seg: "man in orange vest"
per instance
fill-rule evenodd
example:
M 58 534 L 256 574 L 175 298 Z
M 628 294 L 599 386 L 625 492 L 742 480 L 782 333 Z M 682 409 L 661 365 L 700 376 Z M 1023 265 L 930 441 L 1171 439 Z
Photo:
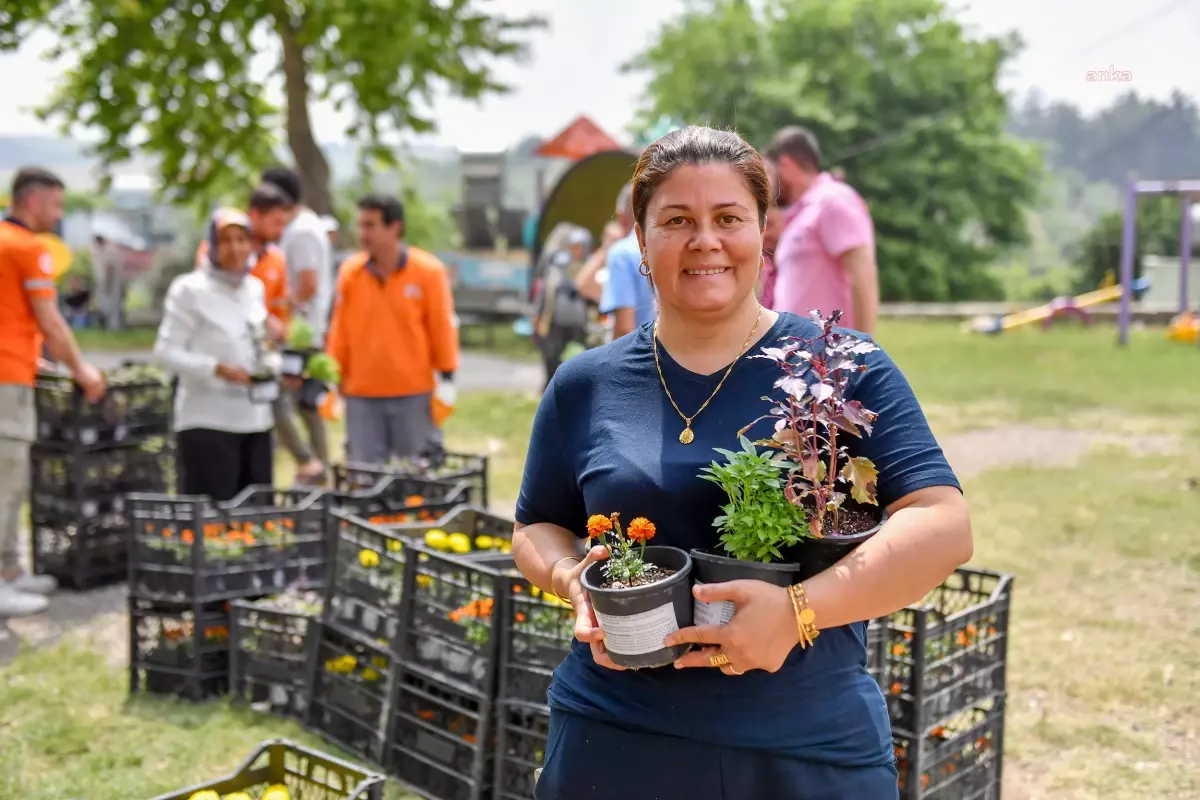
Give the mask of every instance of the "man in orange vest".
M 12 187 L 12 206 L 7 218 L 0 221 L 0 619 L 37 613 L 48 607 L 47 596 L 57 588 L 53 577 L 23 574 L 19 561 L 18 539 L 22 508 L 29 492 L 30 448 L 37 430 L 34 385 L 43 340 L 50 354 L 69 369 L 89 402 L 100 401 L 106 390 L 103 374 L 84 360 L 68 324 L 59 312 L 52 257 L 38 235 L 53 230 L 61 219 L 65 184 L 56 175 L 40 168 L 23 168 L 16 174 Z
M 392 458 L 409 459 L 425 455 L 439 445 L 439 433 L 433 414 L 435 399 L 443 411 L 455 406 L 454 374 L 458 367 L 459 347 L 450 283 L 444 266 L 434 255 L 403 243 L 404 213 L 400 200 L 390 196 L 369 196 L 359 200 L 358 237 L 365 252 L 349 257 L 340 268 L 334 310 L 326 343 L 327 352 L 341 365 L 341 393 L 345 397 L 347 444 L 350 460 L 384 465 Z

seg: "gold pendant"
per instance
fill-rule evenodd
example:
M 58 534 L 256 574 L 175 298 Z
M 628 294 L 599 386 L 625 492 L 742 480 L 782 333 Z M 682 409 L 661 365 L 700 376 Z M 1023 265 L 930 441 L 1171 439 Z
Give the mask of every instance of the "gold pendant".
M 684 429 L 679 436 L 679 441 L 681 444 L 688 445 L 694 441 L 694 434 L 689 424 Z

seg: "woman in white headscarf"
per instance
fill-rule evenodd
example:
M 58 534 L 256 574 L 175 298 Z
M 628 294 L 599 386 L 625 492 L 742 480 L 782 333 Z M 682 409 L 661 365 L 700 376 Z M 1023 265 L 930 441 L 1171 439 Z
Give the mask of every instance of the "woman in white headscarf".
M 179 377 L 174 414 L 181 494 L 208 496 L 218 501 L 230 500 L 249 485 L 273 483 L 271 431 L 274 423 L 272 403 L 278 396 L 278 354 L 268 349 L 263 283 L 250 273 L 253 263 L 250 218 L 238 209 L 217 209 L 209 225 L 207 254 L 200 269 L 176 277 L 167 294 L 155 348 L 156 360 Z

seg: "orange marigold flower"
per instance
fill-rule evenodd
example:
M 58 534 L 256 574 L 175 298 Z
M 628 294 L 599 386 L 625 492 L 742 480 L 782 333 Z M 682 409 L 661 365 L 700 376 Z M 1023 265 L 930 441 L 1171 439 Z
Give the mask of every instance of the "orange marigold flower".
M 419 495 L 410 495 L 405 500 L 405 506 L 412 507 L 422 505 L 424 501 L 423 497 Z
M 631 541 L 640 542 L 647 542 L 653 538 L 656 532 L 655 524 L 643 517 L 637 517 L 630 522 L 626 529 L 626 535 Z
M 604 515 L 591 515 L 587 522 L 588 539 L 601 538 L 607 533 L 612 530 L 613 525 L 611 519 Z

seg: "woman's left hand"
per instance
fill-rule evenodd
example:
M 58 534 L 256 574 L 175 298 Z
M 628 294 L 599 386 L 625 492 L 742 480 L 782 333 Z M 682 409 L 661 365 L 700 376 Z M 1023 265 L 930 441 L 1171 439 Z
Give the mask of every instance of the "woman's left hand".
M 794 609 L 787 589 L 757 580 L 737 580 L 695 586 L 693 592 L 696 599 L 708 603 L 727 601 L 734 603 L 736 610 L 728 624 L 717 626 L 694 626 L 669 634 L 664 643 L 669 646 L 685 643 L 696 643 L 704 646 L 681 657 L 675 663 L 676 668 L 698 667 L 713 668 L 710 658 L 720 652 L 728 658 L 728 665 L 721 667 L 723 673 L 736 675 L 756 668 L 774 673 L 780 669 L 799 640 Z

